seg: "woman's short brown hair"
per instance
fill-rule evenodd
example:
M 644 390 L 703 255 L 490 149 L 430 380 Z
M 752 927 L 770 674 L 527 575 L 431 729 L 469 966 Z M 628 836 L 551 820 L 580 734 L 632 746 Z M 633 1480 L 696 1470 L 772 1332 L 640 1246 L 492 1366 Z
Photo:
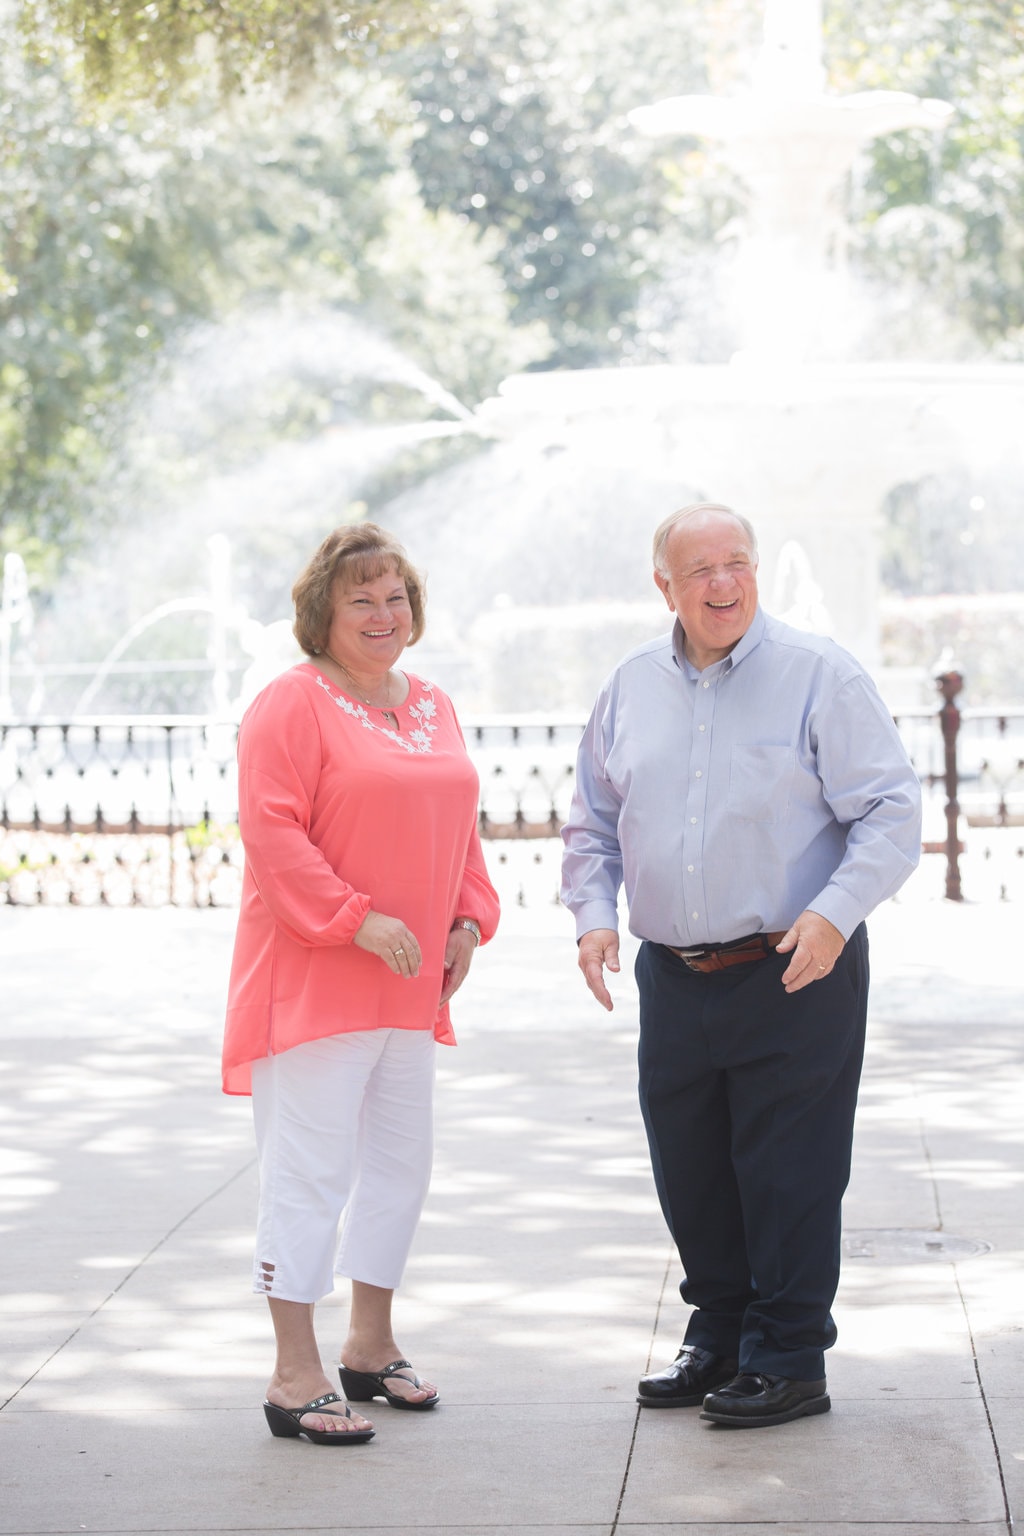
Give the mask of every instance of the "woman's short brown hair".
M 292 597 L 296 615 L 292 632 L 305 654 L 314 654 L 324 648 L 331 624 L 337 587 L 349 588 L 375 580 L 393 568 L 405 584 L 414 620 L 408 644 L 413 644 L 422 636 L 425 626 L 425 582 L 410 562 L 402 545 L 388 531 L 373 523 L 361 523 L 338 527 L 325 539 L 293 586 Z

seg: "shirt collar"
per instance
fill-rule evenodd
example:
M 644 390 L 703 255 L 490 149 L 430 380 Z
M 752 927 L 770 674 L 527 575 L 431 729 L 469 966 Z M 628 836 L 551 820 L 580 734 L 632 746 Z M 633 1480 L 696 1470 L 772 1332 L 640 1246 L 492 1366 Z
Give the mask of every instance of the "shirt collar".
M 714 668 L 705 669 L 721 674 L 740 664 L 744 658 L 752 652 L 761 641 L 765 633 L 766 623 L 764 612 L 758 604 L 753 620 L 747 630 L 729 654 Z M 677 616 L 672 633 L 672 649 L 676 663 L 691 680 L 701 675 L 684 654 L 684 632 Z

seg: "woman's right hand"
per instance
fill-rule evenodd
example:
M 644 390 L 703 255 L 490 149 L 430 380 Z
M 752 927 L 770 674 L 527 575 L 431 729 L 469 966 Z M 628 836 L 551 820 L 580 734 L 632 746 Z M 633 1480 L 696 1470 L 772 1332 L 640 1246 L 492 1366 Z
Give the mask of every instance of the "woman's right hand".
M 418 975 L 422 958 L 418 941 L 401 919 L 370 911 L 354 935 L 353 942 L 361 948 L 379 956 L 396 975 L 411 977 Z

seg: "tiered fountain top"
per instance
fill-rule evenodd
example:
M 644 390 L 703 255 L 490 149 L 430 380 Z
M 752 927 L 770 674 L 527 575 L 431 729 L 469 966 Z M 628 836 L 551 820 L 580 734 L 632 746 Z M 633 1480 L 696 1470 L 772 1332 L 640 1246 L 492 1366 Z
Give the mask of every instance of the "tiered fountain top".
M 948 104 L 895 91 L 873 91 L 842 97 L 825 95 L 822 49 L 821 0 L 766 0 L 763 41 L 748 92 L 732 97 L 689 95 L 668 98 L 630 113 L 630 122 L 648 135 L 696 135 L 718 140 L 747 189 L 746 228 L 736 266 L 733 302 L 744 351 L 758 357 L 798 359 L 819 353 L 829 314 L 842 306 L 840 263 L 843 225 L 834 197 L 862 145 L 879 135 L 911 127 L 940 128 L 952 110 Z

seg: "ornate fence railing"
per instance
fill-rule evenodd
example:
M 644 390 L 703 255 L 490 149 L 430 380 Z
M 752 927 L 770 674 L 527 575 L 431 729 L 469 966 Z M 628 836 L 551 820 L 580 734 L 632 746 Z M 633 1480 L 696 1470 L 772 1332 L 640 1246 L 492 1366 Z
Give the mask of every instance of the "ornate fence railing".
M 237 833 L 236 726 L 197 716 L 133 717 L 0 723 L 0 904 L 231 905 L 239 899 L 242 859 Z M 968 828 L 987 895 L 1005 898 L 1024 883 L 1024 849 L 1014 829 L 1024 826 L 1024 708 L 958 711 L 955 701 L 958 686 L 945 682 L 941 708 L 902 710 L 896 721 L 926 792 L 925 850 L 946 856 L 946 896 L 960 899 L 960 861 Z M 517 866 L 518 898 L 541 889 L 553 901 L 557 884 L 551 843 L 568 810 L 582 719 L 499 718 L 470 721 L 464 729 L 480 775 L 480 827 L 498 863 Z M 528 871 L 545 864 L 539 883 Z
M 162 717 L 101 717 L 0 724 L 0 904 L 35 903 L 225 905 L 238 899 L 242 858 L 237 835 L 236 725 L 181 715 Z M 480 719 L 463 727 L 480 776 L 480 827 L 483 837 L 501 845 L 494 858 L 508 864 L 512 845 L 555 837 L 568 807 L 582 720 Z

